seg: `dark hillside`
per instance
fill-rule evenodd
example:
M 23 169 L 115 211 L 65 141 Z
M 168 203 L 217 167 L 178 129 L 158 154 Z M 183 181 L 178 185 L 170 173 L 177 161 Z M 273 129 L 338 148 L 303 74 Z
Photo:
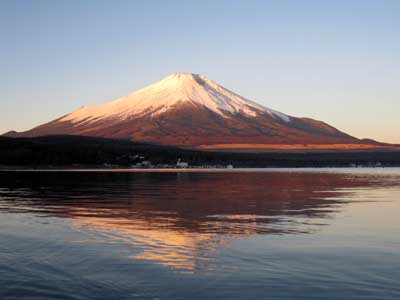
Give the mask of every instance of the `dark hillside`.
M 400 151 L 368 151 L 356 152 L 304 153 L 299 152 L 285 153 L 281 152 L 275 153 L 240 153 L 218 152 L 191 150 L 173 147 L 119 140 L 76 136 L 50 136 L 48 137 L 24 138 L 12 138 L 0 137 L 0 165 L 7 166 L 92 166 L 114 165 L 129 166 L 146 161 L 150 161 L 152 165 L 159 165 L 164 164 L 175 165 L 179 157 L 193 166 L 214 165 L 226 165 L 231 164 L 237 167 L 344 167 L 352 165 L 375 166 L 400 166 Z

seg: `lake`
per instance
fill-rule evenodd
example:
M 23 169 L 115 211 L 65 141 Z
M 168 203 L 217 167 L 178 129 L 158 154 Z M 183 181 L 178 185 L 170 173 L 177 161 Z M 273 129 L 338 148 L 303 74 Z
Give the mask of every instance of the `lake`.
M 247 299 L 400 299 L 400 168 L 372 169 L 320 169 L 188 170 L 130 171 L 124 170 L 54 171 L 0 171 L 0 299 Z

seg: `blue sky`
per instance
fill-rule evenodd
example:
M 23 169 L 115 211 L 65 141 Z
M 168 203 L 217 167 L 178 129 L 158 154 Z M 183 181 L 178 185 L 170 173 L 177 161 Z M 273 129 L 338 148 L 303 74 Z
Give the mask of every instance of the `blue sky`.
M 400 143 L 400 1 L 284 1 L 103 1 L 99 0 L 61 1 L 0 0 L 0 132 L 11 130 L 25 130 L 70 112 L 83 105 L 107 102 L 154 82 L 171 73 L 178 72 L 199 73 L 246 97 L 272 108 L 294 116 L 306 116 L 322 120 L 357 137 L 368 137 L 383 141 Z

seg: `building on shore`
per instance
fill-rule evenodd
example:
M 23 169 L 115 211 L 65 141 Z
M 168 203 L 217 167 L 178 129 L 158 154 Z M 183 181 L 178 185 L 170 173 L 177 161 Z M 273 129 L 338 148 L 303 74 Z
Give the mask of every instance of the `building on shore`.
M 181 159 L 179 158 L 176 165 L 177 168 L 188 168 L 189 166 L 190 165 L 186 162 L 181 161 Z

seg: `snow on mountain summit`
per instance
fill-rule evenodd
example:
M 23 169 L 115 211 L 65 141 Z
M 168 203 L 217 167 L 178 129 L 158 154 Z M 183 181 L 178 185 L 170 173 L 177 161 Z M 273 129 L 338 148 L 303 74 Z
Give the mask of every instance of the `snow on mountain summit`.
M 60 119 L 59 121 L 69 121 L 73 123 L 90 122 L 109 119 L 128 119 L 146 114 L 156 115 L 161 114 L 182 103 L 188 102 L 205 107 L 210 110 L 224 117 L 228 117 L 232 114 L 242 114 L 250 116 L 266 113 L 273 117 L 286 122 L 290 122 L 290 117 L 284 114 L 260 105 L 242 97 L 230 91 L 201 75 L 189 73 L 174 73 L 153 84 L 132 93 L 126 96 L 105 104 L 90 106 L 85 106 L 70 114 Z

